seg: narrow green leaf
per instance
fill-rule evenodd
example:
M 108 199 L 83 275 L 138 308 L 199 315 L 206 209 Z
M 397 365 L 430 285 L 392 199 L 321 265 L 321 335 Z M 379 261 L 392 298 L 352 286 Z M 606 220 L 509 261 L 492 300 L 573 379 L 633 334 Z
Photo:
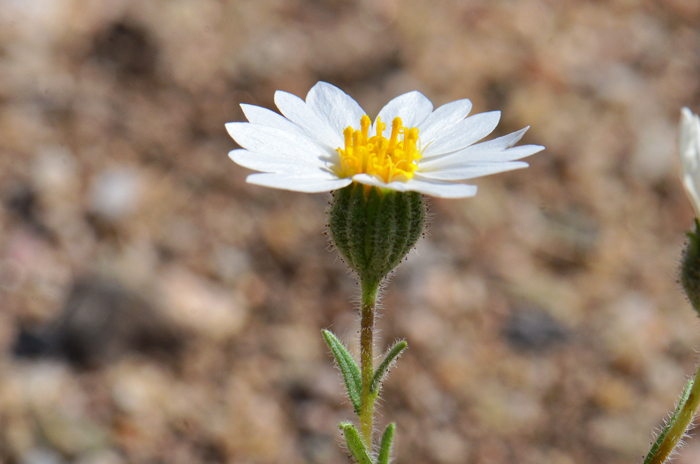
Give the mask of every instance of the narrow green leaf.
M 362 384 L 360 370 L 355 361 L 346 348 L 337 338 L 334 334 L 327 330 L 323 330 L 322 333 L 325 340 L 332 352 L 340 369 L 344 379 L 349 397 L 353 405 L 355 412 L 359 415 L 361 408 L 361 396 Z
M 387 375 L 389 369 L 399 356 L 403 350 L 407 348 L 407 341 L 401 340 L 390 348 L 385 355 L 383 360 L 376 370 L 373 379 L 370 391 L 373 392 L 378 392 L 379 388 L 381 388 L 381 383 Z
M 666 437 L 669 431 L 677 419 L 679 414 L 689 397 L 694 382 L 693 378 L 687 382 L 681 395 L 681 397 L 675 410 L 671 417 L 666 424 L 654 443 L 645 459 L 643 464 L 648 464 L 656 454 L 661 444 Z
M 386 428 L 381 440 L 380 449 L 377 461 L 377 464 L 388 464 L 390 456 L 391 448 L 395 431 L 396 425 L 395 423 L 390 423 Z
M 359 464 L 374 464 L 369 453 L 361 439 L 359 433 L 354 425 L 349 422 L 342 422 L 338 425 L 344 435 L 348 450 L 351 454 L 354 460 Z

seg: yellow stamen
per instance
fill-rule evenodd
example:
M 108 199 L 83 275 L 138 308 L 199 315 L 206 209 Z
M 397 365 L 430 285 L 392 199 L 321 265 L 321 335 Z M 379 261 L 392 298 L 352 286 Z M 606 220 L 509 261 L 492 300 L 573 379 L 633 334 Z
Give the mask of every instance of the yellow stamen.
M 361 119 L 361 124 L 362 142 L 363 144 L 367 144 L 369 127 L 371 126 L 371 122 L 370 118 L 366 115 L 364 115 Z
M 361 130 L 355 130 L 350 126 L 343 131 L 345 148 L 337 148 L 341 162 L 336 171 L 339 176 L 343 178 L 362 173 L 380 177 L 387 183 L 394 181 L 406 181 L 412 178 L 417 167 L 417 161 L 421 159 L 419 132 L 417 128 L 406 128 L 399 117 L 393 119 L 391 134 L 389 140 L 382 135 L 386 125 L 377 117 L 376 128 L 376 135 L 369 137 L 371 122 L 368 116 L 364 115 L 360 122 Z

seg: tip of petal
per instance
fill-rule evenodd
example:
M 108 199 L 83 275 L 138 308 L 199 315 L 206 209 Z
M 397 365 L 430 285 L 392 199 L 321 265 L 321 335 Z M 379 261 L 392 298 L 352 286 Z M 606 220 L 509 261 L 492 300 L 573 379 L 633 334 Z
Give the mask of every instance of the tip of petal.
M 244 103 L 240 103 L 239 105 L 243 112 L 246 117 L 247 118 L 250 120 L 250 118 L 249 119 L 247 113 L 247 109 L 248 110 L 252 108 L 259 108 L 258 106 Z
M 230 122 L 225 124 L 225 127 L 229 135 L 235 140 L 238 129 L 242 125 L 247 124 L 249 123 L 235 122 Z
M 283 106 L 285 101 L 295 100 L 297 101 L 301 100 L 303 102 L 300 98 L 293 94 L 280 90 L 276 90 L 274 96 L 274 101 L 276 106 L 281 109 L 280 104 Z
M 308 97 L 313 91 L 317 91 L 322 89 L 333 90 L 338 90 L 342 92 L 342 90 L 336 86 L 327 82 L 323 81 L 318 81 L 309 91 L 307 94 L 307 99 L 308 101 Z
M 508 143 L 508 148 L 510 148 L 514 146 L 521 140 L 525 133 L 529 130 L 530 126 L 527 126 L 511 134 L 508 134 L 513 137 L 509 144 Z
M 238 164 L 237 158 L 238 157 L 236 156 L 242 152 L 244 152 L 248 150 L 241 149 L 237 149 L 229 151 L 228 156 L 230 159 Z

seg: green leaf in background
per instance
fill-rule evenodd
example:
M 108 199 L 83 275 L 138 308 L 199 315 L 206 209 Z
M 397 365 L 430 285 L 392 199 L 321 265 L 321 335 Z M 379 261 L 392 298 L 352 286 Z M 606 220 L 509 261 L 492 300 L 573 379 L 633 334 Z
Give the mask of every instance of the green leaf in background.
M 377 464 L 388 464 L 395 430 L 396 426 L 395 423 L 390 423 L 386 428 L 381 440 L 380 449 L 378 457 Z
M 373 393 L 377 393 L 390 368 L 403 351 L 403 350 L 407 348 L 407 341 L 401 340 L 392 346 L 385 355 L 383 360 L 375 372 L 370 391 Z
M 347 447 L 353 458 L 358 464 L 374 464 L 369 453 L 366 448 L 365 445 L 360 437 L 359 433 L 355 426 L 349 422 L 342 422 L 338 425 L 345 437 Z
M 325 340 L 332 352 L 341 371 L 345 382 L 349 397 L 353 405 L 355 411 L 359 416 L 361 409 L 361 398 L 362 384 L 360 370 L 355 361 L 346 348 L 337 338 L 334 334 L 327 330 L 323 330 L 322 333 Z

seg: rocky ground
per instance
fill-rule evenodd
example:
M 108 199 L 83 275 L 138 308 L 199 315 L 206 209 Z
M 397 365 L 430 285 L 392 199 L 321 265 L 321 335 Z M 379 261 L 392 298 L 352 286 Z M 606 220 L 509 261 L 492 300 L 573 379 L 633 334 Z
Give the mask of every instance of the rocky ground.
M 479 195 L 467 200 L 432 200 L 430 231 L 385 289 L 380 345 L 405 337 L 411 347 L 387 381 L 378 422 L 397 421 L 396 463 L 553 464 L 638 462 L 696 364 L 700 326 L 676 283 L 678 260 L 694 214 L 678 180 L 676 129 L 681 105 L 700 111 L 700 3 L 692 0 L 633 1 L 533 0 L 255 0 L 116 0 L 3 0 L 0 9 L 0 464 L 242 463 L 348 463 L 335 424 L 353 416 L 319 329 L 331 328 L 355 348 L 357 286 L 323 236 L 327 196 L 275 191 L 245 184 L 247 172 L 225 156 L 236 145 L 225 133 L 224 122 L 243 120 L 239 102 L 272 107 L 276 88 L 303 96 L 318 79 L 340 85 L 373 116 L 391 97 L 417 88 L 437 104 L 470 97 L 476 112 L 502 110 L 497 136 L 531 125 L 523 143 L 545 144 L 547 150 L 532 157 L 529 169 L 478 180 Z M 690 440 L 678 464 L 699 462 L 700 442 Z

